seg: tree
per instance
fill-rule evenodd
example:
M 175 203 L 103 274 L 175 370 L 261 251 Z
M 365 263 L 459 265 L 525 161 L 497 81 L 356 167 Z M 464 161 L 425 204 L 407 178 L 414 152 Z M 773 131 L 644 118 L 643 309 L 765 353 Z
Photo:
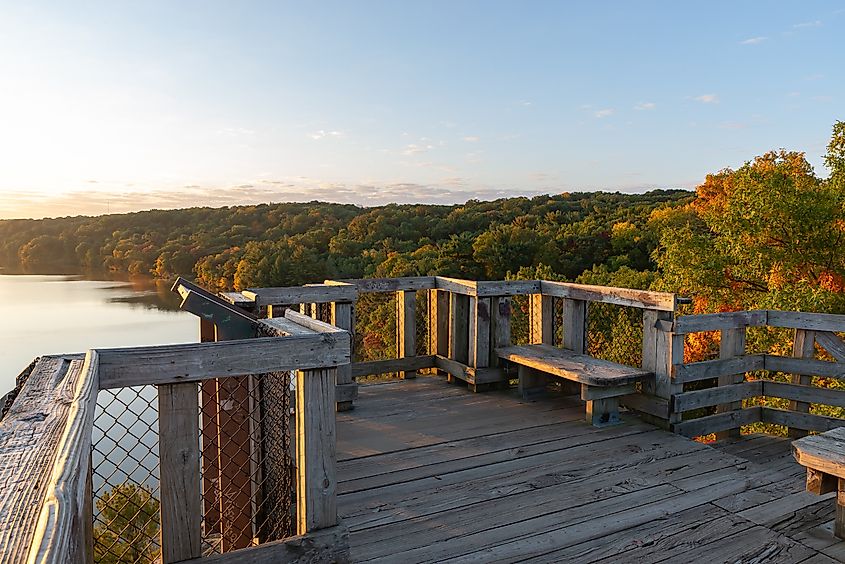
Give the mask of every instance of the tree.
M 160 503 L 153 495 L 150 487 L 129 483 L 115 486 L 101 495 L 95 503 L 99 512 L 94 530 L 94 553 L 95 561 L 108 564 L 124 562 L 151 563 L 159 561 L 160 551 L 159 543 L 160 519 L 159 515 Z

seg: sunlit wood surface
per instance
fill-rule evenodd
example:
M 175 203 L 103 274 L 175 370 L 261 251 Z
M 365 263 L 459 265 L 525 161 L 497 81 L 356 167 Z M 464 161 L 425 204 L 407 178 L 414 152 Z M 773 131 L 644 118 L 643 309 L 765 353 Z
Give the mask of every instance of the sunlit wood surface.
M 338 413 L 339 513 L 351 531 L 352 560 L 410 563 L 427 561 L 474 562 L 597 562 L 785 562 L 828 563 L 845 561 L 845 546 L 832 535 L 834 507 L 829 495 L 818 497 L 804 491 L 805 470 L 792 459 L 787 439 L 757 435 L 713 448 L 657 429 L 627 415 L 624 425 L 598 429 L 583 422 L 583 403 L 574 396 L 551 396 L 535 402 L 521 401 L 515 391 L 476 393 L 433 376 L 410 380 L 362 386 L 354 411 Z

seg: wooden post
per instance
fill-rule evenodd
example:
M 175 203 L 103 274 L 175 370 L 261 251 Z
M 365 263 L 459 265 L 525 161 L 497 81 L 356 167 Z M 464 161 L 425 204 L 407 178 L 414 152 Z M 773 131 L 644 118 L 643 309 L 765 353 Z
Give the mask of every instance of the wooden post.
M 337 524 L 336 492 L 337 488 L 336 466 L 335 369 L 315 369 L 296 372 L 296 407 L 297 501 L 297 534 L 301 535 Z
M 220 509 L 221 503 L 219 483 L 220 477 L 219 471 L 220 465 L 219 423 L 218 416 L 219 405 L 218 400 L 218 380 L 212 379 L 201 382 L 201 395 L 200 399 L 202 434 L 203 513 L 207 533 L 212 535 L 221 533 L 221 520 Z M 215 327 L 213 322 L 200 317 L 200 342 L 215 342 Z
M 196 383 L 158 385 L 159 413 L 160 498 L 162 560 L 164 564 L 201 557 L 201 527 L 202 511 L 200 477 L 198 410 L 198 391 Z
M 746 348 L 746 327 L 731 329 L 723 329 L 720 333 L 720 359 L 726 359 L 744 356 Z M 718 386 L 725 386 L 739 383 L 744 380 L 744 374 L 737 374 L 733 375 L 723 375 L 718 378 Z M 742 409 L 742 401 L 738 401 L 716 406 L 716 413 L 722 413 L 734 411 Z M 729 438 L 738 438 L 741 434 L 741 429 L 737 427 L 716 433 L 716 439 L 721 440 Z
M 490 365 L 490 317 L 491 299 L 487 298 L 469 297 L 469 329 L 468 333 L 469 357 L 469 366 L 477 369 L 486 368 Z M 483 391 L 490 388 L 490 384 L 471 384 L 470 389 L 475 392 Z
M 530 332 L 529 339 L 531 344 L 554 344 L 553 303 L 553 297 L 540 294 L 532 294 L 530 297 Z
M 350 334 L 350 345 L 354 344 L 354 333 L 353 310 L 351 303 L 331 302 L 331 318 L 330 323 L 341 329 L 347 330 Z M 352 375 L 351 356 L 350 359 L 350 364 L 343 365 L 337 367 L 337 385 L 345 388 L 343 389 L 352 389 L 357 386 Z M 353 406 L 352 400 L 337 401 L 337 412 L 352 410 Z
M 562 304 L 562 347 L 578 354 L 585 354 L 587 347 L 587 323 L 588 301 L 580 300 L 564 298 Z M 573 394 L 581 394 L 581 387 L 577 382 L 563 381 L 561 385 L 564 393 Z M 589 399 L 587 403 L 587 410 L 590 414 L 592 409 Z
M 397 317 L 397 358 L 407 358 L 416 356 L 416 317 L 415 313 L 416 301 L 416 291 L 396 291 Z M 399 371 L 399 377 L 403 379 L 412 379 L 416 377 L 416 371 Z
M 449 333 L 450 337 L 449 346 L 449 359 L 465 364 L 469 363 L 468 362 L 468 296 L 455 293 L 450 293 L 450 322 Z M 448 375 L 447 379 L 451 382 L 456 382 L 455 376 Z
M 449 292 L 435 289 L 430 290 L 429 303 L 429 350 L 430 354 L 434 354 L 445 358 L 449 356 L 449 334 L 450 320 L 449 309 L 450 296 Z M 438 372 L 435 369 L 434 375 Z
M 793 356 L 798 358 L 813 359 L 815 351 L 815 332 L 810 330 L 796 329 L 795 332 L 793 346 Z M 810 403 L 792 400 L 789 403 L 789 410 L 804 413 L 809 413 Z M 795 374 L 791 376 L 791 384 L 811 385 L 812 381 L 812 376 Z M 793 428 L 789 428 L 788 432 L 791 439 L 796 439 L 807 435 L 807 431 L 802 429 Z M 839 510 L 840 505 L 837 505 L 837 517 Z M 844 495 L 843 494 L 840 486 L 840 496 Z
M 501 297 L 494 297 L 491 301 L 491 342 L 489 366 L 498 366 L 499 360 L 495 352 L 495 348 L 510 346 L 511 342 L 511 299 L 508 295 Z
M 643 368 L 656 374 L 654 380 L 643 381 L 643 393 L 661 398 L 671 407 L 671 399 L 673 395 L 683 392 L 683 384 L 675 384 L 673 378 L 674 366 L 683 363 L 684 353 L 684 335 L 678 335 L 666 329 L 671 327 L 674 320 L 674 312 L 646 310 L 644 314 L 644 321 Z M 669 411 L 667 420 L 655 418 L 648 418 L 651 423 L 668 427 L 681 421 L 681 414 Z
M 845 479 L 839 477 L 838 482 L 838 488 L 836 502 L 835 522 L 834 529 L 834 534 L 837 538 L 845 540 Z

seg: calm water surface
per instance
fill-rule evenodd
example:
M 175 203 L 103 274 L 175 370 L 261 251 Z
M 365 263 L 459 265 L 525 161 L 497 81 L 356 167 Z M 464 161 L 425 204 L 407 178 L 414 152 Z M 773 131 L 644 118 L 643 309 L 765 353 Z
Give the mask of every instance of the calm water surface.
M 127 281 L 91 280 L 76 276 L 34 275 L 0 275 L 0 397 L 13 388 L 16 377 L 37 355 L 82 352 L 92 348 L 99 348 L 194 342 L 198 341 L 198 322 L 194 315 L 178 310 L 180 297 L 170 291 L 170 283 L 146 279 Z

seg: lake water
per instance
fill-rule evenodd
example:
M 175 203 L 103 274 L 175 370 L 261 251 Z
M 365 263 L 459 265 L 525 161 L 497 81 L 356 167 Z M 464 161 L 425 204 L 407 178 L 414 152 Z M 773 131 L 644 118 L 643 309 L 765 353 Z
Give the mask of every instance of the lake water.
M 37 355 L 82 352 L 92 348 L 99 348 L 198 342 L 198 321 L 194 315 L 177 310 L 181 298 L 170 290 L 170 283 L 146 279 L 123 281 L 86 279 L 78 276 L 32 275 L 0 275 L 0 397 L 13 388 L 16 377 Z

